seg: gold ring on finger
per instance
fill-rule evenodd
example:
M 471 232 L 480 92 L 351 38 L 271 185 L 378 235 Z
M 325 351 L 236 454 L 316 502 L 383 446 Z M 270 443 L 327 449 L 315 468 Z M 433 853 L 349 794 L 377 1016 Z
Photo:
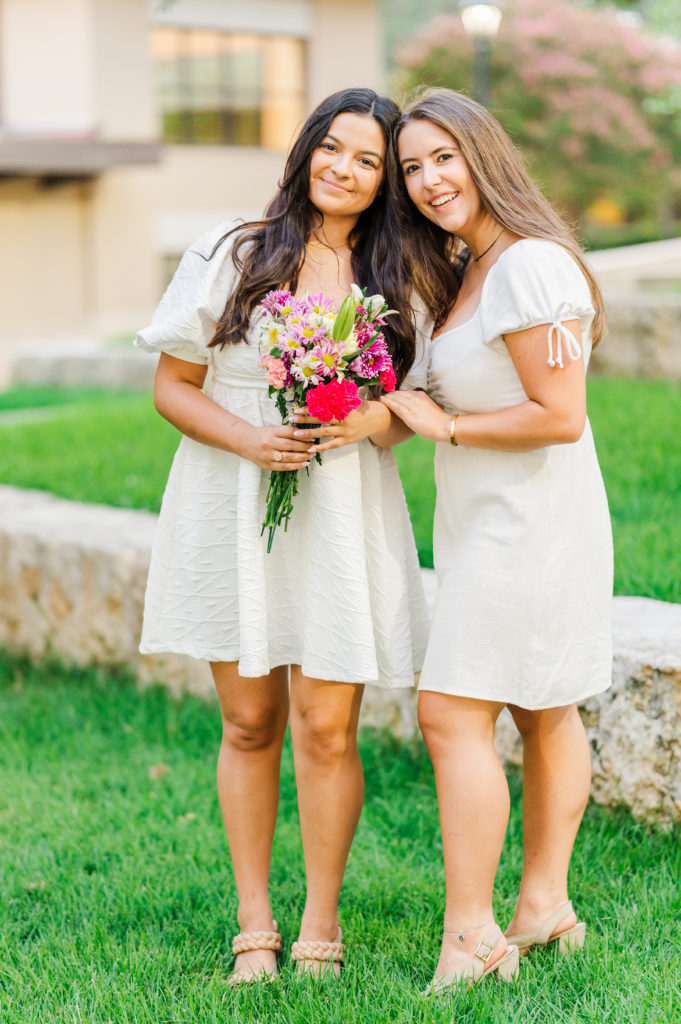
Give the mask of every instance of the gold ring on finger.
M 273 460 L 278 463 L 283 461 L 284 457 L 282 452 L 280 451 L 275 451 L 273 454 Z

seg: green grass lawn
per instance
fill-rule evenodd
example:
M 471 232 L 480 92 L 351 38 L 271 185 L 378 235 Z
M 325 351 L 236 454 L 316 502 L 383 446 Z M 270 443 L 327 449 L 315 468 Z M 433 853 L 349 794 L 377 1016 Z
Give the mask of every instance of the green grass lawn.
M 637 594 L 681 603 L 681 386 L 669 382 L 595 378 L 589 381 L 589 409 L 611 509 L 615 541 L 615 591 L 620 594 Z M 98 395 L 71 393 L 69 403 L 56 408 L 50 420 L 4 424 L 0 411 L 0 482 L 45 489 L 68 498 L 157 511 L 179 434 L 155 413 L 148 395 Z M 432 520 L 435 496 L 432 468 L 432 444 L 415 438 L 396 449 L 422 564 L 432 567 Z M 29 390 L 0 394 L 0 410 L 49 404 L 50 393 L 41 388 L 34 403 Z
M 553 950 L 541 951 L 522 963 L 519 984 L 506 987 L 493 978 L 472 990 L 427 1003 L 419 994 L 435 970 L 443 905 L 441 849 L 432 772 L 421 742 L 401 743 L 384 734 L 364 733 L 361 742 L 368 794 L 342 892 L 341 919 L 350 953 L 341 982 L 297 983 L 285 957 L 280 981 L 271 987 L 233 992 L 224 984 L 230 968 L 229 939 L 235 929 L 235 894 L 214 785 L 219 729 L 218 706 L 187 697 L 177 702 L 156 688 L 139 692 L 127 679 L 102 671 L 68 670 L 0 655 L 0 1014 L 1 1024 L 324 1024 L 586 1024 L 659 1024 L 678 1021 L 681 1004 L 681 831 L 659 832 L 635 823 L 627 813 L 590 806 L 577 841 L 571 875 L 571 894 L 589 929 L 584 952 L 559 958 Z M 287 949 L 295 937 L 305 897 L 290 746 L 284 753 L 282 795 L 272 868 L 272 897 Z M 502 925 L 509 919 L 521 869 L 520 781 L 512 774 L 513 813 L 497 882 L 496 913 Z
M 34 408 L 43 409 L 59 406 L 79 406 L 83 404 L 97 404 L 104 396 L 101 389 L 91 388 L 63 388 L 56 386 L 38 386 L 20 385 L 0 393 L 0 413 L 4 412 L 30 409 Z M 130 392 L 108 392 L 107 396 L 115 401 L 119 398 L 129 396 Z

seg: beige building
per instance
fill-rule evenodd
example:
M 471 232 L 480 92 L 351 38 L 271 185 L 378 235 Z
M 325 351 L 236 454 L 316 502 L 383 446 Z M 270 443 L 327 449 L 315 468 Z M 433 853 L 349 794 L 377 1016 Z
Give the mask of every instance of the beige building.
M 324 95 L 348 85 L 382 86 L 383 72 L 378 7 L 373 0 L 141 0 L 0 0 L 0 387 L 7 377 L 10 352 L 31 343 L 129 334 L 148 320 L 177 256 L 198 234 L 220 220 L 257 215 L 273 192 L 293 133 L 311 107 Z

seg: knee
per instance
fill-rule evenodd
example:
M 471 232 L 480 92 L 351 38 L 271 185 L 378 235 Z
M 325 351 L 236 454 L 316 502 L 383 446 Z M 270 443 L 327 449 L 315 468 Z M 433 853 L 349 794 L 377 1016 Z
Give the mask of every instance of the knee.
M 494 727 L 501 705 L 464 698 L 456 698 L 435 692 L 423 691 L 419 694 L 418 715 L 419 726 L 431 759 L 450 756 L 454 750 L 460 752 L 465 750 L 474 753 L 484 747 L 494 747 Z
M 417 715 L 419 727 L 427 749 L 432 755 L 451 744 L 452 734 L 451 729 L 445 726 L 443 719 L 434 702 L 428 700 L 427 695 L 423 694 L 419 699 Z
M 308 708 L 298 713 L 292 720 L 292 736 L 295 750 L 320 766 L 328 766 L 340 762 L 350 749 L 356 749 L 356 739 L 353 728 L 344 722 L 340 722 L 325 708 Z
M 271 707 L 249 708 L 230 712 L 229 718 L 223 715 L 223 743 L 236 750 L 243 752 L 251 752 L 265 749 L 281 742 L 283 730 L 279 709 Z

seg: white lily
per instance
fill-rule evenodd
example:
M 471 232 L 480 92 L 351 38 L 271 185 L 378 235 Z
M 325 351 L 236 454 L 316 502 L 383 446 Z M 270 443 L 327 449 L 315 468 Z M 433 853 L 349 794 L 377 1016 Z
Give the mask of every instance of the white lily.
M 351 293 L 357 305 L 363 303 L 363 294 L 361 289 L 353 282 L 351 285 Z
M 366 299 L 364 305 L 368 312 L 377 312 L 383 308 L 386 305 L 384 297 L 380 294 L 376 294 Z

